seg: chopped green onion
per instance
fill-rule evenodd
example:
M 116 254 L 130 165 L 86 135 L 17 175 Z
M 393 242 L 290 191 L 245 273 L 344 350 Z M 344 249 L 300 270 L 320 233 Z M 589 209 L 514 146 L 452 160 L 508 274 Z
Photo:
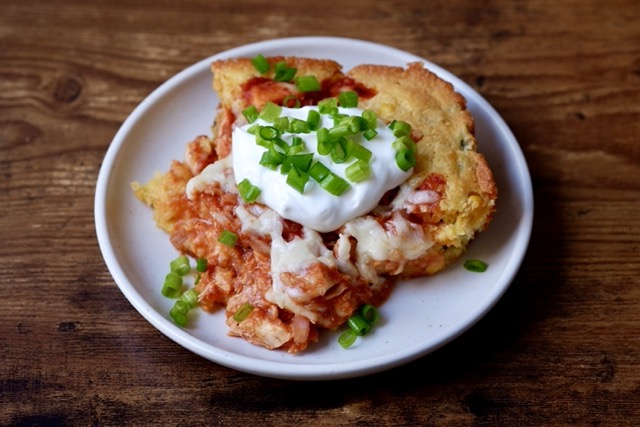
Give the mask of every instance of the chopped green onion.
M 258 133 L 261 138 L 268 141 L 272 141 L 280 136 L 280 132 L 276 127 L 272 126 L 264 126 L 259 129 Z
M 297 154 L 306 149 L 303 139 L 298 136 L 294 136 L 293 135 L 291 144 L 289 147 L 287 151 L 287 156 L 292 156 Z
M 297 191 L 301 194 L 304 194 L 304 189 L 309 178 L 309 174 L 306 172 L 300 170 L 292 165 L 289 169 L 287 176 L 286 183 Z
M 369 149 L 362 145 L 352 141 L 350 141 L 349 148 L 349 154 L 354 157 L 358 159 L 368 163 L 372 157 L 372 153 Z
M 289 119 L 287 116 L 283 116 L 275 119 L 274 123 L 274 127 L 279 131 L 282 133 L 282 132 L 286 132 L 289 128 L 290 124 Z
M 196 270 L 201 273 L 206 271 L 208 262 L 206 258 L 197 258 L 196 263 Z
M 271 147 L 262 154 L 259 164 L 268 168 L 275 171 L 280 164 L 282 164 L 286 157 L 284 154 L 278 152 L 272 147 Z
M 345 173 L 346 178 L 350 181 L 356 183 L 361 182 L 367 179 L 371 174 L 371 170 L 370 165 L 366 162 L 362 160 L 358 160 L 346 168 Z
M 300 108 L 301 104 L 299 99 L 294 95 L 289 95 L 284 98 L 282 102 L 282 106 L 289 108 Z
M 255 135 L 258 130 L 259 130 L 261 126 L 257 123 L 255 123 L 247 129 L 247 132 L 250 134 Z
M 248 123 L 254 123 L 258 118 L 259 114 L 257 109 L 254 105 L 250 105 L 242 111 L 242 113 L 247 120 Z
M 260 195 L 261 191 L 258 187 L 251 184 L 249 180 L 245 177 L 238 185 L 238 189 L 241 196 L 245 203 L 250 203 L 255 202 Z
M 260 118 L 272 124 L 280 115 L 282 111 L 282 107 L 271 102 L 267 101 L 264 105 L 259 115 Z
M 370 110 L 367 109 L 362 112 L 362 117 L 365 121 L 366 123 L 366 129 L 370 130 L 374 130 L 377 126 L 377 115 L 374 111 Z
M 177 300 L 171 310 L 169 314 L 172 319 L 177 325 L 181 326 L 185 326 L 187 322 L 187 315 L 190 308 L 187 302 L 181 300 Z
M 303 153 L 289 156 L 284 160 L 281 169 L 282 173 L 288 173 L 291 167 L 296 167 L 300 171 L 308 173 L 313 159 L 313 153 Z
M 294 133 L 309 133 L 310 129 L 309 124 L 305 121 L 300 119 L 294 118 L 292 118 L 290 122 L 289 131 L 289 132 Z
M 394 120 L 390 123 L 389 127 L 393 132 L 394 136 L 399 137 L 409 135 L 411 132 L 411 125 L 406 122 L 398 120 Z
M 406 149 L 397 152 L 395 158 L 397 166 L 402 170 L 406 172 L 410 169 L 415 165 L 416 161 L 414 154 L 408 149 Z
M 376 307 L 372 305 L 368 304 L 364 304 L 359 310 L 362 317 L 372 326 L 378 322 L 379 318 L 379 313 Z
M 335 98 L 326 98 L 318 102 L 317 106 L 320 113 L 321 114 L 330 115 L 338 111 L 337 108 L 338 104 L 337 103 L 337 99 Z
M 183 276 L 189 273 L 191 269 L 189 259 L 186 255 L 181 255 L 175 259 L 170 262 L 170 271 L 178 274 Z
M 361 336 L 368 334 L 371 330 L 371 325 L 363 318 L 361 314 L 353 314 L 347 321 L 348 326 L 354 331 L 356 335 Z
M 357 338 L 357 336 L 355 332 L 351 329 L 347 329 L 339 336 L 338 341 L 342 348 L 346 349 L 352 346 L 355 342 Z
M 464 267 L 468 270 L 474 272 L 485 272 L 488 267 L 488 265 L 484 262 L 480 260 L 476 259 L 470 259 L 466 261 L 465 260 Z
M 281 61 L 275 64 L 275 73 L 274 80 L 280 82 L 287 82 L 291 81 L 294 77 L 297 71 L 296 67 L 288 67 L 285 61 Z
M 346 124 L 340 124 L 329 129 L 329 134 L 330 138 L 337 138 L 351 135 L 355 132 L 352 132 L 351 127 Z
M 416 145 L 415 141 L 408 136 L 402 136 L 395 140 L 392 145 L 392 148 L 396 151 L 408 150 L 412 152 L 416 152 Z
M 318 111 L 314 110 L 309 110 L 307 117 L 307 121 L 309 129 L 314 131 L 317 130 L 320 122 L 320 114 Z
M 366 140 L 370 141 L 379 133 L 374 129 L 367 129 L 364 133 L 363 131 L 363 136 Z
M 348 142 L 346 138 L 340 137 L 335 140 L 332 150 L 330 154 L 331 158 L 334 163 L 339 164 L 346 162 L 349 156 L 347 149 Z
M 339 94 L 338 98 L 338 102 L 341 107 L 346 108 L 354 108 L 358 106 L 358 94 L 354 91 L 344 91 Z
M 238 322 L 239 323 L 245 320 L 253 310 L 255 308 L 249 303 L 245 303 L 241 306 L 240 306 L 233 316 L 234 321 Z
M 236 234 L 230 231 L 226 230 L 222 230 L 218 238 L 218 242 L 225 245 L 229 247 L 233 247 L 236 244 L 238 237 Z
M 260 74 L 264 74 L 268 71 L 269 71 L 270 66 L 266 58 L 261 54 L 259 54 L 251 59 L 252 64 L 253 64 L 256 69 Z
M 193 308 L 197 306 L 198 302 L 198 293 L 193 289 L 189 289 L 183 293 L 180 297 L 180 300 L 188 304 L 189 308 Z
M 318 183 L 324 189 L 331 194 L 335 196 L 339 196 L 345 192 L 350 186 L 348 182 L 334 173 L 330 172 Z
M 317 150 L 318 154 L 323 155 L 328 155 L 331 151 L 333 147 L 334 142 L 330 136 L 330 132 L 329 129 L 323 127 L 318 130 L 316 135 L 317 139 Z
M 296 88 L 300 92 L 308 92 L 319 91 L 321 87 L 319 82 L 315 76 L 311 75 L 305 76 L 300 76 L 295 79 Z
M 312 178 L 318 183 L 322 181 L 329 173 L 331 173 L 330 169 L 326 167 L 322 162 L 316 161 L 309 169 L 309 173 Z
M 169 298 L 176 298 L 180 294 L 180 290 L 183 283 L 182 276 L 175 272 L 169 272 L 165 277 L 164 283 L 161 292 L 162 295 Z

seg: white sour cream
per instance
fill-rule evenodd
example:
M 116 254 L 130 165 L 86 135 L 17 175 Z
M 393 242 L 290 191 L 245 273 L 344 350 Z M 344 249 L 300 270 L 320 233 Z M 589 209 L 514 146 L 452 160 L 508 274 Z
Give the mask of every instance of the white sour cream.
M 319 232 L 326 232 L 336 230 L 349 220 L 369 212 L 375 207 L 386 192 L 404 182 L 412 174 L 412 169 L 404 173 L 395 163 L 395 152 L 391 145 L 396 139 L 389 128 L 379 120 L 377 130 L 378 134 L 370 142 L 358 135 L 359 142 L 373 153 L 370 163 L 371 177 L 359 183 L 350 183 L 351 187 L 340 196 L 334 196 L 322 188 L 311 178 L 307 183 L 302 195 L 286 183 L 286 175 L 281 174 L 279 170 L 274 171 L 258 164 L 266 148 L 256 144 L 254 135 L 246 131 L 251 125 L 234 128 L 232 137 L 233 167 L 236 184 L 246 179 L 262 190 L 257 201 L 271 208 L 284 218 L 294 221 Z M 314 152 L 314 159 L 321 162 L 340 177 L 345 178 L 345 170 L 354 160 L 341 164 L 332 163 L 330 156 L 317 155 L 317 139 L 316 132 L 306 134 L 295 134 L 303 140 L 307 152 Z M 296 109 L 282 108 L 281 116 L 306 120 L 309 110 L 318 108 L 311 106 Z M 332 128 L 333 120 L 330 116 L 321 114 L 320 127 Z M 361 116 L 362 110 L 355 108 L 346 109 L 340 108 L 340 113 Z M 290 145 L 293 134 L 286 133 L 281 137 Z M 260 119 L 256 122 L 263 126 L 270 125 Z

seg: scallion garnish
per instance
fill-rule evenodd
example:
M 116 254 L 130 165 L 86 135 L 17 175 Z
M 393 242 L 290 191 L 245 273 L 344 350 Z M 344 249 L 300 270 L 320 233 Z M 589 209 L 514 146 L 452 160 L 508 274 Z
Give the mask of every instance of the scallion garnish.
M 345 180 L 332 172 L 330 172 L 318 183 L 321 187 L 331 194 L 335 196 L 339 196 L 345 192 L 351 185 Z
M 394 136 L 398 137 L 405 136 L 409 135 L 411 132 L 411 125 L 406 122 L 398 120 L 394 120 L 390 123 L 389 127 L 393 132 Z
M 287 151 L 287 155 L 292 156 L 298 154 L 306 148 L 303 139 L 298 136 L 294 136 L 293 135 L 291 144 L 289 147 Z
M 364 133 L 363 131 L 363 136 L 366 140 L 370 141 L 377 136 L 378 132 L 374 129 L 367 129 Z
M 412 152 L 416 152 L 416 143 L 410 137 L 405 135 L 398 138 L 392 144 L 392 148 L 396 151 L 408 150 Z
M 357 313 L 350 317 L 347 321 L 348 326 L 354 331 L 356 335 L 361 336 L 368 334 L 371 330 L 371 325 L 363 318 L 361 314 Z
M 277 130 L 281 132 L 285 132 L 289 129 L 290 123 L 289 117 L 285 116 L 277 117 L 274 121 L 274 126 Z
M 189 259 L 186 255 L 181 255 L 175 259 L 170 262 L 170 271 L 178 274 L 183 276 L 189 273 L 191 269 Z
M 338 341 L 342 348 L 346 349 L 352 346 L 355 342 L 357 338 L 357 337 L 356 333 L 350 328 L 346 330 L 339 336 Z
M 338 112 L 337 105 L 338 107 L 337 98 L 326 98 L 320 101 L 319 100 L 317 107 L 320 114 L 328 115 L 332 115 Z
M 233 247 L 236 244 L 238 237 L 236 234 L 230 231 L 226 230 L 222 230 L 222 231 L 218 237 L 218 242 L 225 245 L 229 247 Z
M 362 160 L 358 160 L 347 167 L 345 171 L 345 177 L 350 181 L 356 183 L 361 182 L 365 180 L 369 177 L 371 173 L 371 169 L 369 164 Z
M 206 272 L 208 262 L 206 258 L 197 258 L 196 263 L 196 270 L 199 272 Z
M 259 54 L 251 59 L 252 64 L 253 64 L 256 69 L 260 74 L 264 74 L 269 71 L 270 67 L 269 63 L 265 57 L 261 54 Z
M 307 121 L 295 118 L 290 119 L 289 133 L 310 133 L 310 127 Z
M 308 92 L 319 91 L 321 87 L 319 82 L 316 77 L 311 75 L 301 76 L 295 78 L 296 89 L 300 92 Z
M 190 307 L 188 308 L 193 308 L 197 306 L 198 302 L 198 293 L 193 289 L 188 289 L 180 296 L 180 300 L 185 302 Z
M 165 277 L 164 283 L 161 292 L 162 295 L 169 298 L 175 298 L 179 296 L 180 292 L 183 282 L 182 276 L 175 272 L 169 272 Z
M 300 108 L 301 106 L 300 100 L 294 95 L 287 95 L 283 100 L 282 102 L 282 106 L 289 108 Z
M 279 117 L 282 111 L 282 107 L 273 103 L 268 100 L 263 107 L 259 115 L 260 118 L 267 122 L 272 123 Z
M 468 259 L 470 260 L 466 260 L 464 264 L 464 268 L 470 271 L 475 272 L 480 272 L 478 273 L 484 272 L 487 270 L 488 266 L 486 263 L 480 260 L 476 259 Z
M 333 147 L 333 139 L 331 138 L 329 129 L 323 127 L 318 130 L 316 135 L 317 139 L 317 147 L 316 149 L 319 155 L 329 155 Z
M 241 196 L 245 203 L 251 203 L 255 202 L 260 195 L 261 191 L 258 187 L 251 184 L 249 180 L 245 177 L 238 185 L 238 189 Z
M 177 300 L 172 308 L 169 313 L 170 316 L 175 323 L 180 326 L 185 326 L 187 322 L 187 315 L 190 308 L 188 303 L 181 300 Z
M 350 141 L 349 146 L 349 152 L 350 156 L 354 157 L 360 160 L 362 160 L 368 163 L 372 157 L 372 153 L 369 149 L 362 145 L 356 142 Z
M 289 67 L 284 61 L 281 61 L 276 64 L 274 68 L 275 72 L 274 80 L 280 82 L 288 82 L 292 80 L 297 72 L 297 68 L 293 67 Z
M 397 166 L 402 170 L 406 172 L 410 169 L 415 165 L 416 161 L 414 154 L 409 149 L 405 149 L 397 152 L 395 158 Z
M 378 322 L 379 318 L 379 313 L 377 308 L 372 305 L 368 304 L 364 304 L 359 310 L 362 317 L 372 326 L 373 326 Z
M 313 159 L 313 153 L 305 153 L 301 154 L 291 155 L 285 158 L 282 164 L 281 169 L 281 173 L 285 174 L 289 173 L 290 168 L 294 167 L 303 172 L 308 173 Z
M 286 160 L 286 156 L 283 154 L 276 151 L 272 146 L 266 151 L 262 154 L 259 164 L 268 168 L 275 171 L 279 165 L 283 163 L 284 160 Z
M 293 165 L 289 169 L 287 176 L 286 183 L 297 191 L 301 194 L 304 194 L 304 189 L 309 178 L 309 174 L 306 172 L 300 170 Z
M 326 167 L 323 163 L 316 161 L 312 165 L 309 169 L 309 174 L 315 181 L 319 183 L 331 172 L 329 168 Z
M 366 124 L 366 129 L 369 130 L 374 130 L 377 126 L 377 114 L 371 110 L 367 110 L 369 109 L 363 111 L 361 116 L 365 120 Z
M 307 122 L 309 129 L 313 131 L 317 131 L 320 121 L 320 114 L 318 111 L 314 110 L 309 110 L 307 117 Z
M 270 141 L 274 140 L 280 136 L 280 131 L 274 126 L 262 126 L 258 131 L 258 133 L 259 137 L 263 139 L 263 140 Z
M 245 303 L 239 307 L 236 311 L 233 316 L 234 321 L 235 321 L 239 323 L 245 320 L 253 310 L 255 308 L 249 303 Z
M 341 107 L 346 108 L 354 108 L 358 106 L 358 94 L 354 91 L 344 91 L 339 94 L 338 98 L 338 102 Z
M 347 149 L 348 142 L 346 138 L 340 137 L 335 139 L 332 150 L 330 154 L 331 158 L 334 163 L 339 164 L 346 162 L 349 156 Z
M 242 111 L 242 113 L 246 119 L 248 123 L 253 123 L 257 120 L 258 116 L 258 111 L 256 107 L 252 105 L 250 105 Z

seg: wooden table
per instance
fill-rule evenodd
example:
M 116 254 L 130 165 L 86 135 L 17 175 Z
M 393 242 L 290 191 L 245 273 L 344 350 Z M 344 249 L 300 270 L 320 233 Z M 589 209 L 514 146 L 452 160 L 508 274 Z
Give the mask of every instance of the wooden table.
M 271 425 L 399 424 L 404 425 L 638 425 L 640 418 L 640 3 L 632 0 L 600 1 L 476 1 L 316 2 L 307 6 L 284 0 L 262 3 L 144 0 L 74 1 L 4 0 L 0 5 L 0 268 L 3 296 L 0 305 L 0 425 L 249 425 L 253 422 Z M 403 367 L 367 377 L 329 382 L 301 382 L 262 378 L 216 365 L 178 346 L 145 321 L 120 292 L 106 268 L 96 241 L 93 212 L 94 190 L 102 159 L 119 126 L 146 95 L 175 73 L 212 54 L 254 41 L 303 35 L 321 35 L 357 38 L 390 45 L 429 59 L 456 74 L 482 94 L 508 122 L 523 149 L 533 177 L 536 207 L 532 240 L 522 268 L 505 296 L 485 318 L 452 344 Z

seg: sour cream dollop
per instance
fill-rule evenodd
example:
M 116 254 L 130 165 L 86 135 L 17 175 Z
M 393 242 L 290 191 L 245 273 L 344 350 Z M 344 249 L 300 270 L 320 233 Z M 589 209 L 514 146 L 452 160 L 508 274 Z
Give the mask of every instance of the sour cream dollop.
M 248 132 L 251 124 L 234 128 L 232 136 L 233 168 L 236 184 L 246 179 L 262 190 L 257 201 L 269 207 L 285 218 L 299 223 L 320 232 L 329 232 L 337 229 L 349 220 L 367 213 L 373 209 L 387 191 L 401 184 L 412 174 L 412 168 L 405 172 L 398 167 L 395 160 L 395 151 L 391 145 L 396 139 L 391 130 L 378 119 L 377 135 L 369 142 L 360 135 L 355 136 L 361 144 L 373 153 L 370 161 L 371 175 L 365 180 L 359 183 L 351 183 L 350 188 L 339 196 L 333 196 L 310 178 L 302 195 L 286 183 L 286 175 L 260 165 L 259 162 L 266 149 L 256 143 L 255 135 Z M 317 153 L 317 132 L 295 134 L 303 140 L 307 152 L 314 153 L 314 159 L 321 162 L 340 177 L 345 177 L 345 170 L 354 160 L 339 164 L 334 163 L 331 158 Z M 281 116 L 306 120 L 310 109 L 318 110 L 314 105 L 300 108 L 282 108 Z M 328 115 L 320 114 L 321 120 L 319 127 L 331 128 L 334 120 Z M 363 110 L 356 108 L 340 108 L 339 113 L 360 116 Z M 285 133 L 281 137 L 290 144 L 294 134 Z M 265 126 L 271 125 L 259 118 L 255 123 Z

